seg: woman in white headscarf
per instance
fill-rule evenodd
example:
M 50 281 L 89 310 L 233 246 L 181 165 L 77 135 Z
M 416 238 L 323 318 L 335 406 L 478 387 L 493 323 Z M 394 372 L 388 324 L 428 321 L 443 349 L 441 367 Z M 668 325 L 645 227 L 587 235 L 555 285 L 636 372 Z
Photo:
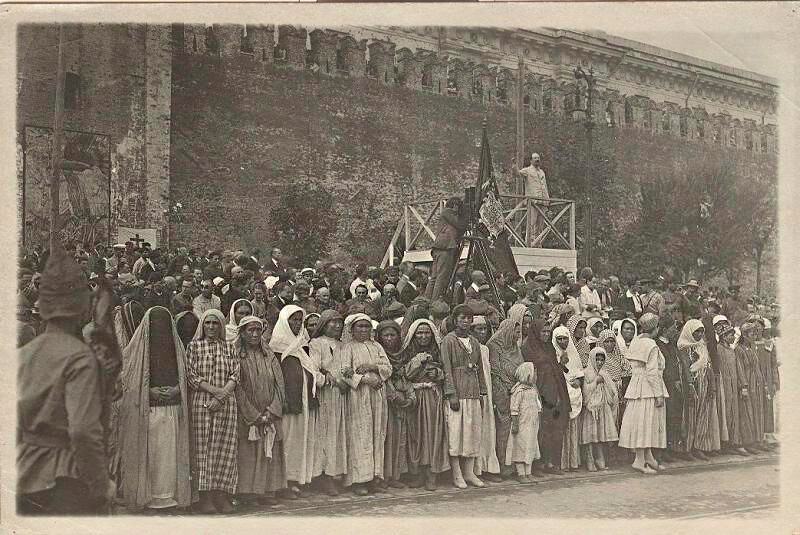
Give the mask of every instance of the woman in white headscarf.
M 197 482 L 200 495 L 199 509 L 201 513 L 212 514 L 217 512 L 228 513 L 233 511 L 229 496 L 236 491 L 238 480 L 238 449 L 237 424 L 238 413 L 234 391 L 240 377 L 240 362 L 233 357 L 231 345 L 225 340 L 224 329 L 225 318 L 218 309 L 209 309 L 202 316 L 193 340 L 188 344 L 186 358 L 188 365 L 187 381 L 191 391 L 190 405 L 193 442 L 194 472 L 193 479 Z
M 654 474 L 664 469 L 655 459 L 652 452 L 653 448 L 666 448 L 666 410 L 665 399 L 668 395 L 663 379 L 665 361 L 654 339 L 658 333 L 658 316 L 651 313 L 644 313 L 639 320 L 642 335 L 635 338 L 628 349 L 626 356 L 632 366 L 632 377 L 625 394 L 627 404 L 619 434 L 619 447 L 635 450 L 635 459 L 632 466 L 635 470 L 645 474 Z
M 367 484 L 374 493 L 386 492 L 380 485 L 383 477 L 384 449 L 388 418 L 388 408 L 384 385 L 391 375 L 392 367 L 383 347 L 372 339 L 372 321 L 365 313 L 348 315 L 344 323 L 343 343 L 339 348 L 337 361 L 342 365 L 342 376 L 351 388 L 348 398 L 349 419 L 347 429 L 347 471 L 345 481 L 346 485 L 352 485 L 354 494 L 363 496 L 368 493 Z
M 254 314 L 254 308 L 252 303 L 246 299 L 237 299 L 233 304 L 230 309 L 228 321 L 225 328 L 225 337 L 228 342 L 233 342 L 239 334 L 239 323 L 242 318 Z
M 697 319 L 690 319 L 684 325 L 677 343 L 678 350 L 687 355 L 692 363 L 689 368 L 690 386 L 693 390 L 694 420 L 689 426 L 689 435 L 687 439 L 687 444 L 693 456 L 703 460 L 708 460 L 705 452 L 719 451 L 721 447 L 721 440 L 714 373 L 705 340 L 705 329 L 703 323 Z
M 283 414 L 282 425 L 286 463 L 286 476 L 290 486 L 291 493 L 298 497 L 309 497 L 311 492 L 305 487 L 315 477 L 322 473 L 316 473 L 320 466 L 314 459 L 316 448 L 318 411 L 319 403 L 316 389 L 324 384 L 325 377 L 308 352 L 309 336 L 304 326 L 305 312 L 300 306 L 288 305 L 281 309 L 269 343 L 270 349 L 278 356 L 283 374 L 286 397 L 286 409 Z
M 564 430 L 561 460 L 561 469 L 573 471 L 577 470 L 580 464 L 578 428 L 578 418 L 582 409 L 582 400 L 581 381 L 584 375 L 578 350 L 575 346 L 569 329 L 565 326 L 557 326 L 552 333 L 552 344 L 556 352 L 558 361 L 569 370 L 564 374 L 570 403 L 569 423 Z
M 239 423 L 238 427 L 239 441 L 238 449 L 239 479 L 237 493 L 254 499 L 264 506 L 277 504 L 274 493 L 287 487 L 285 470 L 282 426 L 281 422 L 285 392 L 281 367 L 273 352 L 264 347 L 261 339 L 264 327 L 263 321 L 255 316 L 246 316 L 239 321 L 240 334 L 233 346 L 234 356 L 240 363 L 241 377 L 235 391 L 238 408 Z

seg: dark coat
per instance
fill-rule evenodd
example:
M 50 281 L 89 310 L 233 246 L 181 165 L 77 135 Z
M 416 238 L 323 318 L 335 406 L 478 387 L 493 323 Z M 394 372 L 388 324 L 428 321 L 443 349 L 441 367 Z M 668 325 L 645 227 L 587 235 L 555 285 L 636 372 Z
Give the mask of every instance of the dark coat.
M 444 207 L 440 218 L 441 226 L 436 238 L 432 246 L 433 249 L 453 249 L 457 248 L 466 227 L 466 222 L 462 216 L 460 216 L 450 209 Z

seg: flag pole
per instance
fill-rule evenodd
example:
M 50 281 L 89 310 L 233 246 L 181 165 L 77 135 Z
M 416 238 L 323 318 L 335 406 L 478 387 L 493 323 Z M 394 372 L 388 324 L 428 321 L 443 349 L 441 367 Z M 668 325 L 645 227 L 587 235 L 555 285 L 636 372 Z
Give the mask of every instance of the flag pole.
M 59 183 L 61 179 L 63 156 L 63 142 L 64 134 L 63 130 L 64 114 L 64 80 L 65 76 L 64 55 L 64 27 L 61 23 L 59 26 L 55 99 L 51 161 L 50 194 L 51 213 L 50 218 L 49 246 L 51 253 L 58 244 L 58 224 L 60 203 L 59 194 Z

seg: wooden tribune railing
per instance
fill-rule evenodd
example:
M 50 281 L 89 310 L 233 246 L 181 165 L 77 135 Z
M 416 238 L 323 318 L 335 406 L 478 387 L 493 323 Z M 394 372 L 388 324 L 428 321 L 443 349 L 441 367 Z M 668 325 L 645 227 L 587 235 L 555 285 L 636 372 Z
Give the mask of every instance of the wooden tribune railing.
M 512 247 L 536 247 L 575 250 L 581 239 L 576 233 L 576 201 L 561 199 L 545 199 L 520 195 L 499 195 L 507 228 Z M 381 263 L 381 267 L 393 265 L 396 252 L 401 251 L 429 249 L 436 237 L 436 232 L 445 199 L 429 201 L 420 201 L 405 205 L 400 219 Z

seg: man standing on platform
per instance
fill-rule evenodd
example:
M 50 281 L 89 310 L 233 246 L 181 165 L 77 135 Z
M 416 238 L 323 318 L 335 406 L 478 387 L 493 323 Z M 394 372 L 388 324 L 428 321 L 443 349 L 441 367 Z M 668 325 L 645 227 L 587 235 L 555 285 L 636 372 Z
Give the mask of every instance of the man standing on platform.
M 426 296 L 432 303 L 445 293 L 449 279 L 460 258 L 461 251 L 459 247 L 466 225 L 465 217 L 463 213 L 463 200 L 459 197 L 450 197 L 442 210 L 441 220 L 442 225 L 432 246 L 431 254 L 433 259 Z
M 545 172 L 541 167 L 541 156 L 534 152 L 531 156 L 531 164 L 523 168 L 518 171 L 524 180 L 524 195 L 528 197 L 533 197 L 544 200 L 537 200 L 534 204 L 538 204 L 543 208 L 548 205 L 549 194 Z M 527 243 L 528 247 L 540 247 L 540 242 L 534 243 L 535 237 L 543 230 L 544 222 L 542 216 L 533 205 L 528 206 L 527 223 Z

